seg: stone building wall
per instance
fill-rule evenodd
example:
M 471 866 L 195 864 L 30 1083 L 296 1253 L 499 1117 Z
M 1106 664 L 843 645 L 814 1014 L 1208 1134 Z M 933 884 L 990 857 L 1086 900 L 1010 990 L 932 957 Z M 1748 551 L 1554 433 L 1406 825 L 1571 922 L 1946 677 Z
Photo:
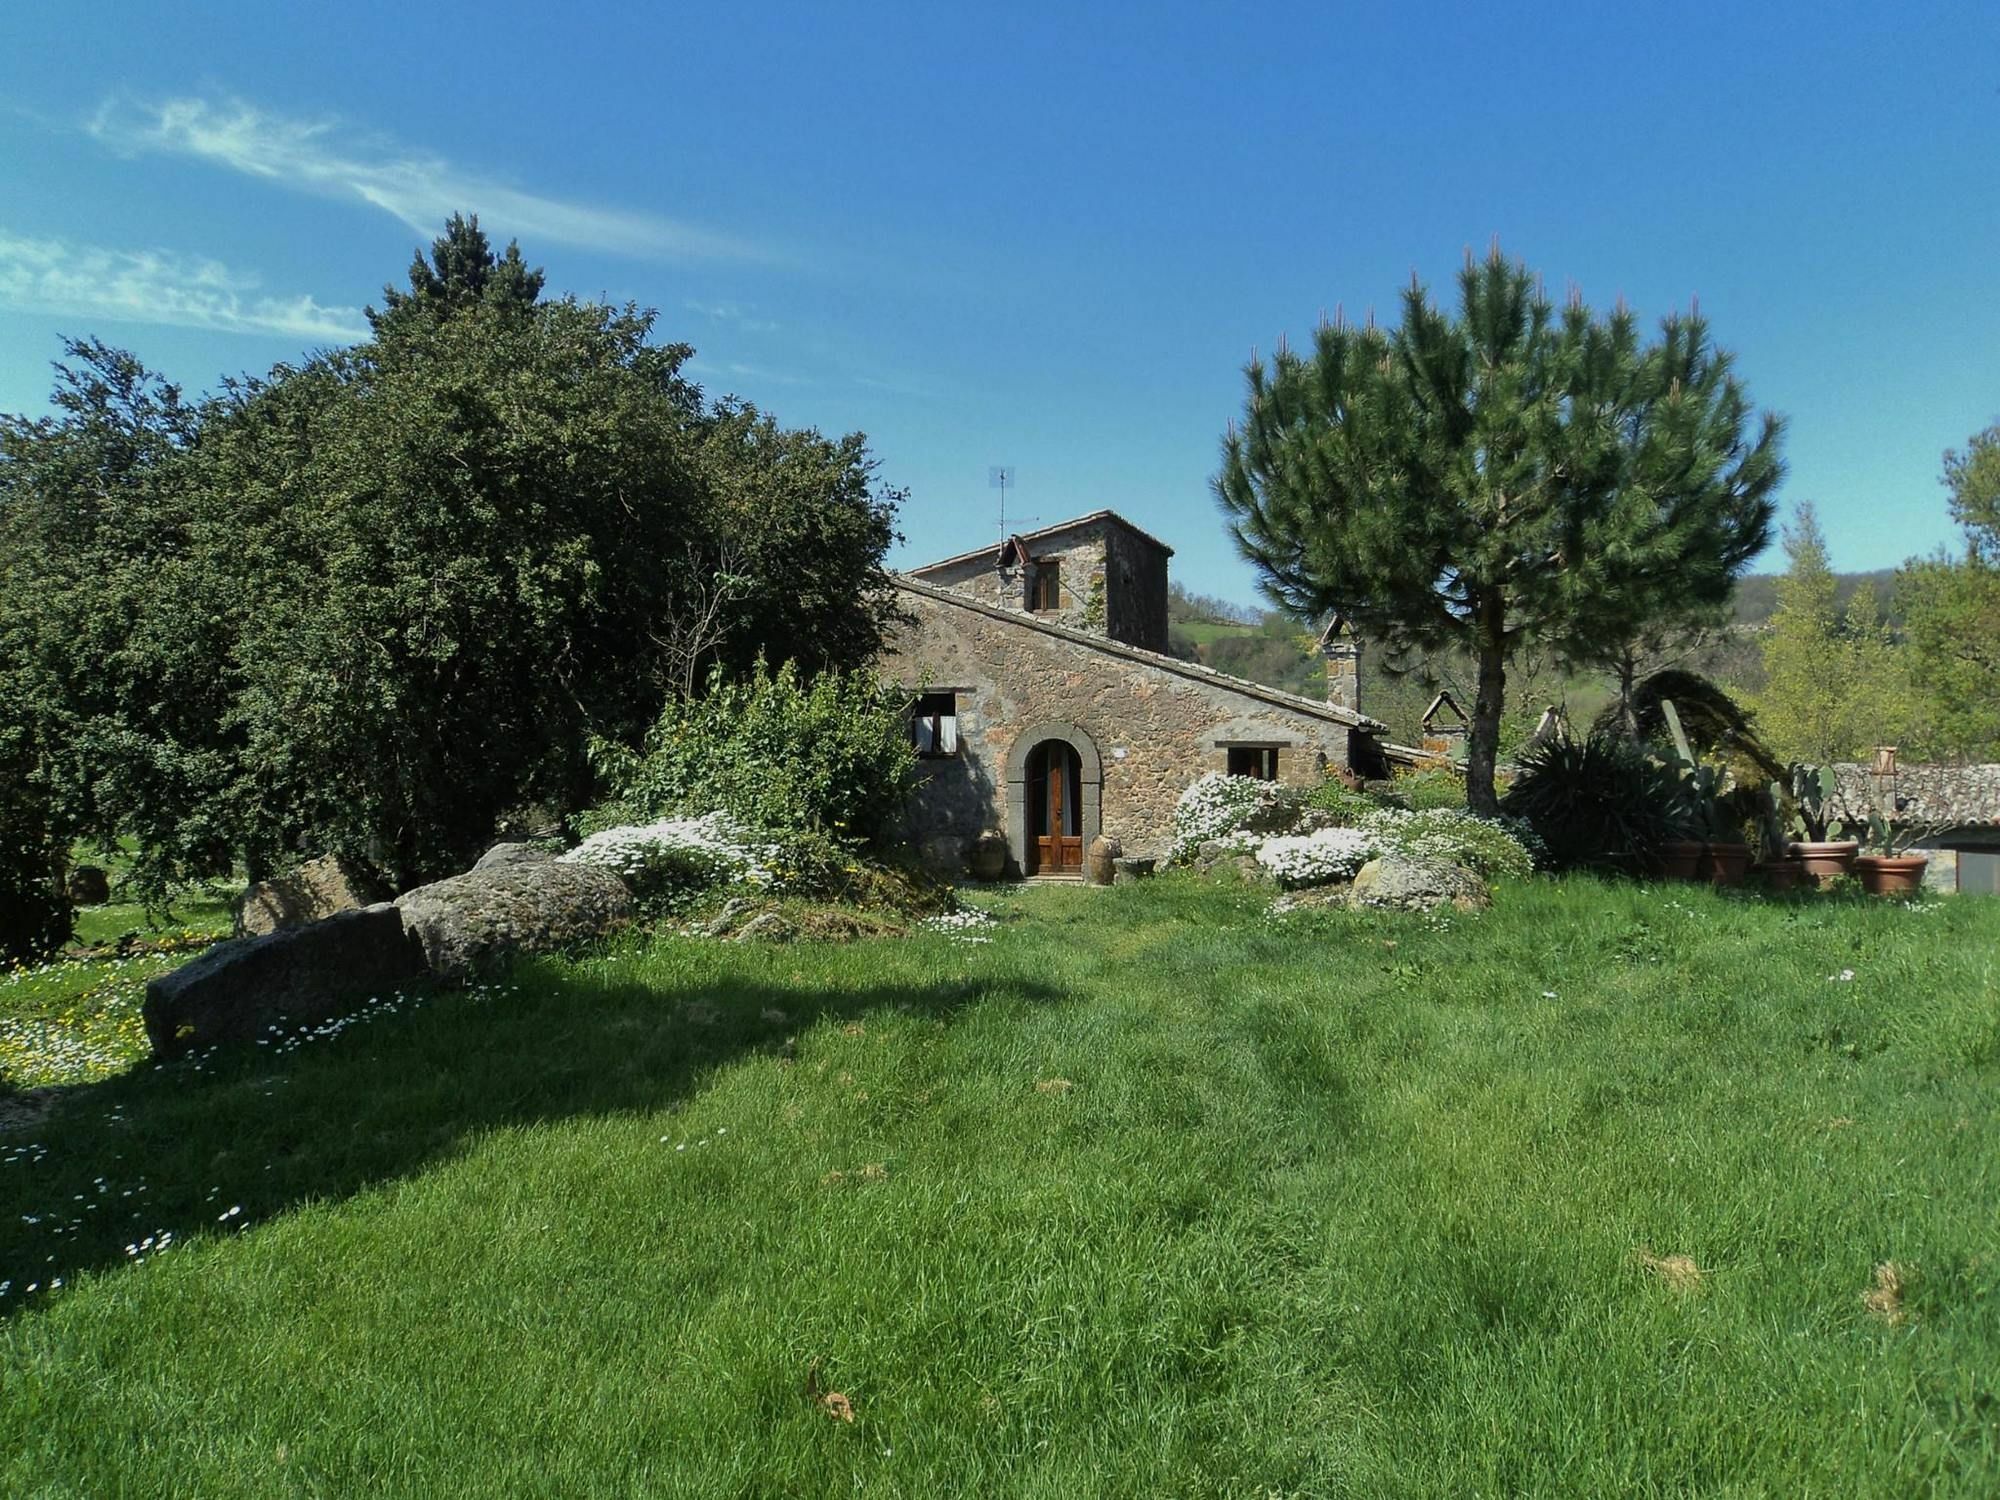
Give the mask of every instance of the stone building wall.
M 1227 770 L 1229 746 L 1277 746 L 1280 780 L 1316 786 L 1329 766 L 1346 766 L 1350 726 L 1303 700 L 1238 682 L 1189 664 L 1043 627 L 1041 617 L 1008 619 L 906 582 L 898 600 L 913 619 L 896 636 L 882 670 L 904 686 L 956 694 L 959 754 L 920 762 L 924 776 L 910 818 L 911 839 L 939 866 L 955 865 L 970 839 L 989 827 L 1007 832 L 1013 861 L 1022 857 L 1020 765 L 1032 743 L 1051 737 L 1077 738 L 1085 767 L 1086 840 L 1101 830 L 1133 853 L 1163 852 L 1170 840 L 1172 809 L 1184 789 L 1204 772 Z
M 1033 612 L 1039 618 L 1161 652 L 1167 647 L 1168 551 L 1107 516 L 1065 525 L 1023 538 L 1032 563 L 1056 563 L 1060 580 L 1059 608 Z M 969 557 L 916 569 L 911 574 L 922 582 L 953 589 L 1004 609 L 1027 612 L 1031 604 L 1032 566 L 996 566 L 996 548 Z

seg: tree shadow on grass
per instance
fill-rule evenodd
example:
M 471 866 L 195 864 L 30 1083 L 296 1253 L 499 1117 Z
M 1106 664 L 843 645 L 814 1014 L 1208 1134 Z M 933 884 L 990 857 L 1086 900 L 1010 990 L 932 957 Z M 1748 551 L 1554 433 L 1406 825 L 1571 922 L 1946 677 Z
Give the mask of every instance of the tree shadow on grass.
M 0 1139 L 0 1319 L 35 1304 L 54 1282 L 156 1253 L 165 1234 L 173 1245 L 262 1223 L 308 1201 L 336 1201 L 437 1165 L 494 1128 L 669 1109 L 694 1095 L 715 1070 L 752 1055 L 789 1056 L 799 1034 L 821 1021 L 844 1021 L 885 1010 L 940 1020 L 981 1001 L 1045 1004 L 1060 993 L 1049 986 L 1009 979 L 889 980 L 874 985 L 829 987 L 797 972 L 694 973 L 644 980 L 622 976 L 614 964 L 573 966 L 538 960 L 494 985 L 455 991 L 420 987 L 352 1009 L 345 1019 L 287 1041 L 220 1049 L 165 1065 L 143 1063 L 116 1078 L 66 1091 L 50 1118 Z

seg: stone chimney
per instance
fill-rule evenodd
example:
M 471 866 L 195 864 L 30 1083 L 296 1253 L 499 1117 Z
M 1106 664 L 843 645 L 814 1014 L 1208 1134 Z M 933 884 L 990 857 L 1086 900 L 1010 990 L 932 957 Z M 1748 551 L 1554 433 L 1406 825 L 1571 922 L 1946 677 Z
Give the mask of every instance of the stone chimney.
M 1336 614 L 1321 637 L 1320 646 L 1326 661 L 1327 700 L 1330 705 L 1357 713 L 1361 712 L 1359 681 L 1361 642 L 1344 616 Z

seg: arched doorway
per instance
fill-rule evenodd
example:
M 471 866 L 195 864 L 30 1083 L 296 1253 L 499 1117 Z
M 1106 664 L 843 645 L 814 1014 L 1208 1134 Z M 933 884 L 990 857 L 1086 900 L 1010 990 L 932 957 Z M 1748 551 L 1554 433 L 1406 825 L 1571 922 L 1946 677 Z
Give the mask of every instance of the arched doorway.
M 1047 721 L 1028 726 L 1014 739 L 1006 761 L 1006 800 L 1009 847 L 1024 875 L 1081 873 L 1084 851 L 1101 830 L 1102 762 L 1093 739 L 1075 724 Z
M 1075 747 L 1060 739 L 1049 739 L 1034 746 L 1026 761 L 1026 805 L 1027 821 L 1024 869 L 1028 875 L 1081 872 L 1083 862 L 1081 757 Z

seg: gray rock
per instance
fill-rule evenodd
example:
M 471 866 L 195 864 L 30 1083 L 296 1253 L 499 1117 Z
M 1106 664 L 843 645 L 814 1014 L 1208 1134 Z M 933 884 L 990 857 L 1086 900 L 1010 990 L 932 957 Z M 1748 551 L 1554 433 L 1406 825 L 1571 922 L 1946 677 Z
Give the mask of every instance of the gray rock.
M 395 902 L 406 928 L 420 943 L 432 973 L 443 981 L 460 982 L 502 971 L 516 953 L 551 951 L 610 932 L 631 920 L 632 896 L 618 875 L 601 867 L 544 860 L 499 864 L 408 891 Z
M 393 892 L 362 863 L 337 854 L 311 860 L 290 874 L 250 885 L 236 904 L 234 928 L 237 936 L 256 936 L 321 921 L 340 912 L 358 910 L 389 900 Z
M 747 913 L 753 909 L 754 903 L 747 898 L 735 897 L 728 900 L 716 916 L 702 927 L 703 935 L 710 937 L 723 937 Z
M 155 1055 L 163 1059 L 221 1042 L 254 1040 L 274 1025 L 293 1027 L 325 1020 L 357 1001 L 423 977 L 422 950 L 407 936 L 397 907 L 380 903 L 306 925 L 219 943 L 184 965 L 149 982 L 143 1008 L 145 1027 Z
M 106 904 L 110 899 L 110 887 L 107 870 L 96 866 L 80 865 L 70 873 L 67 883 L 67 893 L 70 903 L 75 906 L 92 906 Z
M 535 844 L 519 842 L 504 842 L 495 844 L 471 867 L 474 872 L 514 865 L 553 862 L 554 856 Z
M 1153 876 L 1157 867 L 1157 858 L 1152 856 L 1123 856 L 1113 860 L 1114 874 L 1114 883 L 1124 883 Z
M 1482 910 L 1492 905 L 1490 891 L 1485 881 L 1473 872 L 1445 861 L 1412 858 L 1392 854 L 1367 862 L 1357 874 L 1352 885 L 1350 903 L 1357 907 L 1418 911 L 1429 911 L 1448 905 L 1462 911 Z
M 765 912 L 750 920 L 733 937 L 733 942 L 785 942 L 795 940 L 799 935 L 799 929 L 795 924 L 778 912 Z

